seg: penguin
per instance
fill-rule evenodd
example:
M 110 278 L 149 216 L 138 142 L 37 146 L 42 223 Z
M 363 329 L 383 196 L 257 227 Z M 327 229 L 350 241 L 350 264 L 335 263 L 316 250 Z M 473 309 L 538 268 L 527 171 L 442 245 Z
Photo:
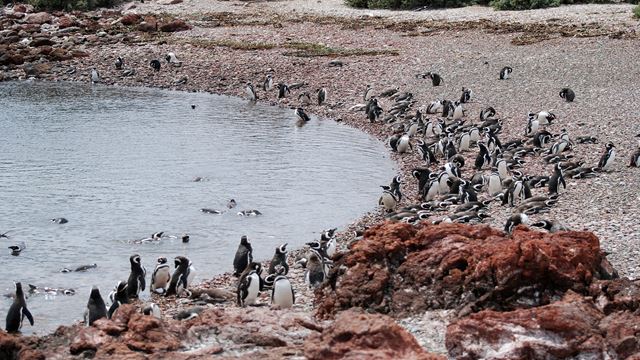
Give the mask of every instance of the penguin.
M 315 288 L 322 284 L 325 278 L 324 266 L 323 264 L 322 257 L 316 250 L 311 250 L 311 254 L 309 255 L 308 260 L 306 264 L 305 283 L 309 285 L 310 288 Z
M 254 305 L 256 302 L 260 291 L 263 286 L 262 281 L 260 275 L 260 270 L 254 270 L 252 269 L 243 275 L 240 279 L 238 284 L 237 293 L 237 304 L 242 307 L 249 305 Z
M 90 77 L 92 83 L 97 83 L 101 81 L 101 78 L 98 71 L 94 68 L 92 68 Z
M 554 233 L 560 231 L 570 231 L 570 229 L 564 225 L 554 220 L 542 220 L 531 224 L 531 226 L 536 227 L 542 228 L 550 232 L 550 233 Z
M 287 277 L 283 275 L 279 275 L 274 279 L 271 296 L 271 304 L 276 305 L 280 308 L 288 308 L 292 307 L 295 302 L 295 295 L 291 284 Z
M 110 293 L 108 297 L 112 304 L 111 305 L 107 312 L 108 319 L 111 319 L 113 315 L 120 305 L 128 303 L 127 283 L 123 281 L 119 281 L 116 285 L 113 291 Z
M 273 85 L 273 81 L 272 76 L 271 74 L 267 74 L 265 79 L 263 83 L 263 90 L 265 91 L 269 91 L 272 89 Z
M 480 170 L 491 163 L 491 156 L 490 156 L 488 148 L 482 143 L 477 143 L 477 144 L 479 148 L 479 152 L 477 156 L 476 156 L 474 168 L 477 170 Z
M 253 217 L 262 215 L 263 214 L 259 211 L 254 209 L 249 209 L 251 210 L 243 210 L 237 213 L 238 216 L 249 217 Z
M 246 235 L 243 235 L 237 250 L 235 256 L 233 263 L 234 269 L 234 276 L 239 276 L 247 267 L 253 260 L 252 253 L 252 247 L 248 240 Z
M 154 303 L 149 303 L 142 309 L 142 313 L 145 315 L 149 316 L 153 316 L 158 319 L 162 319 L 161 311 L 158 305 Z
M 502 192 L 503 191 L 502 187 L 502 183 L 498 172 L 494 169 L 492 173 L 489 178 L 488 185 L 488 190 L 489 196 L 493 197 Z
M 616 154 L 616 150 L 614 144 L 610 142 L 605 145 L 605 150 L 599 161 L 598 166 L 601 170 L 606 171 L 610 169 L 615 159 Z
M 146 270 L 141 263 L 141 259 L 140 255 L 135 254 L 130 257 L 131 271 L 127 283 L 127 294 L 129 298 L 138 298 L 140 291 L 144 291 L 146 286 L 145 278 L 146 274 Z
M 77 272 L 83 272 L 87 271 L 91 269 L 97 268 L 97 264 L 93 263 L 94 264 L 81 265 L 75 268 L 74 271 Z
M 560 91 L 559 96 L 562 98 L 567 102 L 573 102 L 575 98 L 575 94 L 573 90 L 569 88 L 564 88 Z
M 431 151 L 430 147 L 425 144 L 423 140 L 418 140 L 418 150 L 421 156 L 421 157 L 426 164 L 428 166 L 432 164 L 437 164 L 438 160 L 436 159 L 435 154 Z
M 245 91 L 250 101 L 254 102 L 259 99 L 254 88 L 253 84 L 249 82 L 247 82 L 246 86 Z
M 454 104 L 454 110 L 452 115 L 452 119 L 454 120 L 458 120 L 462 118 L 464 115 L 464 111 L 463 107 L 462 102 L 456 101 Z
M 412 148 L 410 141 L 410 137 L 406 134 L 405 134 L 401 136 L 396 145 L 396 151 L 399 153 L 404 153 L 408 152 L 409 148 Z
M 525 130 L 525 136 L 531 137 L 538 133 L 539 126 L 540 124 L 539 120 L 535 119 L 529 118 L 526 129 Z
M 580 144 L 596 144 L 598 143 L 598 139 L 596 137 L 592 136 L 579 136 L 576 138 L 576 142 Z
M 116 60 L 115 61 L 115 66 L 116 70 L 121 70 L 123 65 L 124 65 L 124 61 L 123 61 L 122 57 L 118 56 Z
M 173 316 L 173 319 L 178 320 L 185 321 L 197 318 L 204 309 L 203 307 L 196 306 L 179 312 Z
M 156 232 L 151 235 L 151 239 L 155 241 L 161 240 L 162 237 L 164 233 L 164 231 L 160 232 Z
M 398 202 L 398 200 L 394 194 L 390 191 L 388 190 L 384 190 L 383 193 L 379 199 L 378 204 L 384 207 L 385 211 L 390 212 L 394 210 Z
M 235 199 L 230 199 L 227 204 L 227 208 L 231 209 L 236 207 L 237 205 L 237 203 Z
M 150 61 L 150 65 L 154 70 L 155 72 L 159 72 L 161 67 L 161 64 L 159 60 L 155 59 Z
M 51 222 L 53 222 L 57 224 L 64 224 L 68 223 L 68 220 L 66 218 L 62 218 L 62 217 L 60 218 L 55 218 L 51 219 Z
M 169 286 L 165 292 L 165 296 L 175 295 L 176 296 L 180 296 L 184 291 L 188 289 L 191 267 L 192 265 L 188 258 L 181 256 L 177 256 L 174 260 L 174 264 L 175 268 L 170 280 Z
M 286 84 L 282 83 L 280 83 L 277 85 L 278 89 L 278 99 L 283 98 L 285 98 L 288 93 L 290 93 L 290 89 L 289 88 Z
M 462 103 L 468 103 L 470 100 L 472 96 L 472 92 L 473 93 L 471 89 L 467 89 L 463 87 L 462 90 L 462 94 L 459 102 Z
M 182 234 L 181 237 L 181 241 L 184 243 L 188 243 L 190 240 L 190 236 L 187 234 Z
M 200 211 L 207 214 L 222 214 L 223 212 L 223 211 L 215 209 L 207 208 L 201 208 Z
M 93 285 L 87 305 L 87 309 L 85 313 L 85 322 L 87 326 L 90 326 L 98 319 L 107 317 L 107 311 L 105 303 L 100 294 L 99 288 Z
M 182 65 L 182 62 L 178 60 L 176 56 L 173 52 L 170 52 L 166 54 L 165 59 L 166 60 L 168 64 L 178 67 Z
M 298 95 L 298 99 L 301 105 L 303 106 L 307 106 L 311 104 L 311 98 L 309 92 L 305 92 L 307 91 L 303 92 Z
M 638 146 L 636 150 L 632 155 L 630 160 L 629 167 L 640 167 L 640 140 Z
M 507 66 L 506 66 L 501 69 L 499 77 L 500 80 L 507 80 L 512 72 L 513 71 L 511 67 Z
M 324 88 L 319 89 L 317 93 L 317 98 L 318 106 L 322 105 L 327 99 L 327 92 L 326 88 L 322 87 Z
M 306 122 L 310 121 L 310 118 L 302 108 L 298 107 L 299 108 L 296 108 L 294 113 L 298 118 L 301 121 Z
M 480 119 L 481 121 L 485 121 L 489 119 L 494 117 L 496 113 L 495 109 L 493 107 L 489 107 L 482 110 L 481 109 L 480 115 Z
M 285 269 L 282 275 L 286 275 L 289 271 L 289 267 L 287 263 L 287 252 L 286 248 L 288 243 L 286 243 L 276 248 L 274 255 L 269 265 L 268 274 L 272 274 L 276 273 L 276 266 L 281 266 Z
M 504 232 L 508 234 L 511 234 L 513 230 L 517 225 L 522 224 L 528 224 L 529 220 L 527 215 L 522 213 L 516 213 L 508 218 L 504 228 Z
M 21 252 L 25 249 L 26 249 L 26 244 L 23 242 L 21 242 L 17 245 L 12 245 L 8 247 L 12 251 L 11 254 L 13 256 L 19 256 Z
M 5 330 L 10 333 L 17 332 L 21 329 L 25 316 L 32 327 L 34 324 L 34 320 L 32 315 L 28 309 L 22 287 L 20 282 L 15 282 L 15 295 L 14 300 L 12 304 L 9 309 L 6 319 L 6 325 Z
M 566 183 L 564 179 L 563 169 L 559 163 L 556 163 L 554 167 L 554 171 L 553 175 L 549 178 L 548 187 L 548 193 L 551 195 L 559 193 L 559 190 L 561 183 L 566 190 Z
M 536 120 L 538 120 L 539 125 L 548 125 L 552 124 L 552 121 L 556 119 L 556 115 L 552 113 L 545 111 L 540 111 L 536 116 Z
M 440 112 L 442 107 L 442 101 L 440 100 L 435 100 L 437 101 L 432 101 L 428 106 L 426 112 L 429 114 L 435 114 Z
M 152 275 L 150 287 L 150 291 L 156 293 L 161 294 L 165 292 L 169 284 L 171 279 L 170 266 L 167 262 L 166 257 L 158 257 L 156 265 Z
M 427 75 L 432 81 L 432 85 L 435 86 L 440 86 L 441 82 L 442 84 L 442 79 L 440 75 L 436 73 L 430 72 L 428 72 Z
M 369 83 L 366 87 L 365 91 L 363 93 L 363 100 L 366 102 L 370 99 L 373 89 Z

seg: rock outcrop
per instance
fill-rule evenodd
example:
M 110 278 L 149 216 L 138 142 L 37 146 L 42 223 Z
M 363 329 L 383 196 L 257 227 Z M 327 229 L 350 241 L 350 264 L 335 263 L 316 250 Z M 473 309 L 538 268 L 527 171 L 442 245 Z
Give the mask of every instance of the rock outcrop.
M 489 227 L 458 224 L 423 225 L 418 227 L 400 223 L 386 223 L 369 229 L 361 240 L 352 247 L 351 252 L 339 261 L 328 285 L 318 291 L 319 315 L 330 316 L 338 311 L 354 307 L 359 307 L 401 316 L 433 309 L 458 309 L 460 316 L 484 309 L 507 310 L 544 305 L 561 298 L 568 289 L 586 295 L 593 280 L 613 277 L 607 260 L 600 250 L 598 238 L 591 233 L 571 231 L 552 234 L 530 230 L 523 226 L 516 228 L 510 238 L 502 232 Z

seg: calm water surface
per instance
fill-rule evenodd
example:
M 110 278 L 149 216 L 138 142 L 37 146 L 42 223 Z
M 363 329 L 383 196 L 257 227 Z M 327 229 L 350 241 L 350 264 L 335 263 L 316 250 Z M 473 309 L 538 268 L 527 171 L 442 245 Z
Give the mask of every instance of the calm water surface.
M 24 82 L 20 83 L 0 83 L 0 233 L 9 231 L 10 239 L 0 238 L 0 260 L 3 266 L 0 287 L 3 294 L 13 292 L 13 281 L 51 287 L 77 289 L 76 296 L 30 296 L 27 301 L 36 321 L 36 327 L 24 326 L 23 333 L 46 333 L 58 326 L 81 319 L 91 286 L 98 285 L 105 298 L 117 281 L 128 277 L 130 254 L 139 253 L 148 272 L 148 282 L 157 257 L 184 255 L 191 259 L 198 271 L 197 281 L 232 269 L 232 260 L 241 234 L 249 235 L 256 259 L 269 259 L 277 245 L 287 242 L 294 248 L 316 238 L 320 229 L 345 225 L 373 207 L 380 192 L 378 185 L 388 183 L 394 175 L 394 168 L 381 143 L 365 134 L 332 121 L 315 118 L 300 128 L 292 111 L 227 97 L 139 88 L 124 88 L 63 83 Z M 199 208 L 225 209 L 229 198 L 237 199 L 238 207 L 221 215 L 203 214 Z M 72 268 L 96 262 L 98 268 L 82 273 L 60 273 L 62 267 Z M 131 243 L 162 230 L 166 236 L 157 243 Z M 265 215 L 253 218 L 238 217 L 236 211 L 256 208 Z M 24 241 L 26 248 L 20 256 L 12 256 L 7 246 Z M 3 319 L 11 303 L 11 299 L 1 298 L 0 315 Z M 54 217 L 66 217 L 70 222 L 61 226 L 50 222 Z M 183 244 L 178 238 L 183 232 L 191 235 L 191 243 Z M 203 182 L 192 182 L 195 176 L 204 178 Z

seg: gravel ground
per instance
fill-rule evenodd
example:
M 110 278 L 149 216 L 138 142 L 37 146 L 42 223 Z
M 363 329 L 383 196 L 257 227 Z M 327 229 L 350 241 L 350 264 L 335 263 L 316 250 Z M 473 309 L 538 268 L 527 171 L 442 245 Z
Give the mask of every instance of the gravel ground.
M 108 83 L 165 87 L 186 90 L 202 90 L 244 97 L 244 84 L 249 81 L 259 85 L 267 71 L 273 72 L 275 82 L 291 83 L 305 81 L 309 85 L 293 92 L 287 99 L 277 100 L 275 92 L 258 91 L 261 100 L 280 106 L 298 106 L 297 97 L 301 91 L 313 92 L 323 85 L 329 91 L 328 105 L 306 107 L 307 111 L 342 121 L 384 140 L 390 135 L 389 129 L 384 124 L 370 124 L 362 113 L 349 112 L 347 108 L 362 102 L 362 92 L 370 84 L 376 93 L 390 87 L 412 92 L 419 108 L 438 98 L 457 99 L 463 86 L 473 90 L 472 102 L 465 107 L 467 122 L 476 122 L 481 108 L 493 106 L 504 123 L 502 142 L 523 136 L 528 111 L 552 110 L 558 118 L 548 129 L 554 133 L 566 128 L 571 137 L 590 135 L 598 137 L 600 144 L 575 146 L 572 155 L 595 167 L 607 141 L 614 142 L 619 152 L 612 171 L 588 180 L 567 180 L 568 189 L 548 215 L 532 217 L 556 219 L 575 229 L 592 231 L 598 235 L 614 266 L 625 276 L 640 278 L 640 224 L 637 220 L 640 206 L 640 169 L 627 167 L 630 155 L 636 148 L 636 134 L 640 133 L 640 112 L 636 98 L 640 71 L 637 60 L 638 38 L 612 39 L 617 31 L 636 31 L 639 22 L 630 21 L 631 5 L 584 5 L 523 12 L 498 12 L 482 7 L 419 12 L 359 11 L 345 8 L 339 0 L 323 1 L 250 2 L 189 0 L 175 6 L 152 3 L 136 4 L 135 12 L 206 13 L 230 11 L 247 14 L 252 20 L 247 25 L 237 22 L 225 27 L 217 18 L 198 17 L 192 30 L 141 42 L 135 46 L 120 44 L 87 49 L 92 56 L 55 68 L 59 79 L 87 81 L 89 68 L 96 65 Z M 606 22 L 609 31 L 596 37 L 540 36 L 526 46 L 516 46 L 513 41 L 522 37 L 524 33 L 452 26 L 446 30 L 431 32 L 420 26 L 408 30 L 375 25 L 384 23 L 385 19 L 428 19 L 462 21 L 485 19 L 515 23 L 557 22 L 562 23 Z M 444 353 L 444 328 L 449 318 L 446 313 L 435 312 L 400 321 L 426 348 Z M 353 50 L 357 56 L 309 57 L 288 56 L 293 41 Z M 416 153 L 394 156 L 404 179 L 405 203 L 417 202 L 415 181 L 409 171 L 421 163 Z M 294 10 L 316 16 L 381 16 L 380 22 L 349 26 L 350 21 L 325 17 L 322 22 L 293 21 L 291 14 Z M 171 50 L 185 63 L 179 68 L 165 68 L 155 75 L 147 65 L 152 58 L 161 58 Z M 292 277 L 302 306 L 311 309 L 312 295 L 302 283 L 302 270 L 296 270 Z M 492 204 L 489 224 L 502 228 L 512 209 Z M 528 156 L 524 172 L 533 175 L 551 175 L 552 167 Z M 124 78 L 111 65 L 118 54 L 125 59 L 126 66 L 138 69 L 136 76 Z M 381 218 L 381 210 L 376 210 L 342 233 L 343 245 L 351 239 L 348 231 Z M 415 74 L 436 70 L 445 80 L 441 87 L 434 87 L 426 80 L 416 79 Z M 566 85 L 576 92 L 576 102 L 566 104 L 557 94 Z M 226 274 L 205 284 L 233 289 L 233 280 Z M 510 80 L 498 81 L 498 73 L 504 65 L 515 69 Z M 328 61 L 337 59 L 345 62 L 343 67 L 327 67 Z M 64 75 L 68 65 L 79 69 L 75 75 Z M 362 49 L 377 50 L 382 55 L 362 55 Z M 175 85 L 174 80 L 188 77 L 187 85 Z M 257 50 L 251 44 L 270 44 L 269 48 Z M 264 15 L 270 20 L 258 25 L 255 19 Z M 474 173 L 467 164 L 463 170 L 463 177 Z M 383 108 L 388 109 L 391 101 L 383 99 Z M 475 156 L 475 152 L 466 154 L 467 160 Z M 238 50 L 241 43 L 248 47 Z

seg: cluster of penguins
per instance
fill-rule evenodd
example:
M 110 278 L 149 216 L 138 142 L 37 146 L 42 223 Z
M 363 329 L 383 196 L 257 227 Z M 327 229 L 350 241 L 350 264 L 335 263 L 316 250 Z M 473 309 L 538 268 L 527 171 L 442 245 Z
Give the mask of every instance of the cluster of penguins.
M 135 75 L 136 71 L 132 68 L 125 68 L 125 62 L 122 57 L 118 56 L 114 62 L 115 70 L 122 71 L 122 75 L 126 77 Z M 178 67 L 182 66 L 182 61 L 178 60 L 174 52 L 168 52 L 164 58 L 168 66 Z M 98 71 L 94 68 L 92 68 L 89 76 L 92 83 L 98 83 L 102 81 L 102 79 Z M 150 61 L 149 65 L 153 70 L 155 72 L 159 72 L 161 69 L 162 63 L 159 59 L 154 59 Z M 186 78 L 183 78 L 175 82 L 178 84 L 182 83 L 186 83 Z
M 371 97 L 372 89 L 368 85 L 363 97 L 365 103 L 352 106 L 351 111 L 364 111 L 369 122 L 382 122 L 392 131 L 387 142 L 392 151 L 401 154 L 416 152 L 425 164 L 412 170 L 412 175 L 417 181 L 418 202 L 407 206 L 399 207 L 402 197 L 400 176 L 394 177 L 389 185 L 382 185 L 383 192 L 377 203 L 385 210 L 387 220 L 415 223 L 436 217 L 433 222 L 479 223 L 490 216 L 488 208 L 493 201 L 513 209 L 512 214 L 505 222 L 504 231 L 510 233 L 517 224 L 529 224 L 529 215 L 548 212 L 559 200 L 561 191 L 566 188 L 565 178 L 578 179 L 595 177 L 601 172 L 610 170 L 616 158 L 616 146 L 612 143 L 606 143 L 598 164 L 586 165 L 585 161 L 574 159 L 571 150 L 579 144 L 598 144 L 598 138 L 591 136 L 578 136 L 572 139 L 564 128 L 558 133 L 552 133 L 549 126 L 556 120 L 556 115 L 549 111 L 529 112 L 523 125 L 523 136 L 515 139 L 501 139 L 503 121 L 496 117 L 496 110 L 492 107 L 483 108 L 475 122 L 469 120 L 464 106 L 472 100 L 472 89 L 462 88 L 459 100 L 435 100 L 415 111 L 416 103 L 412 93 L 393 88 Z M 524 167 L 528 157 L 540 157 L 547 164 L 553 164 L 552 174 L 529 174 Z M 556 220 L 541 220 L 530 225 L 552 232 L 569 229 Z M 431 80 L 433 86 L 440 86 L 443 81 L 440 75 L 430 72 L 415 77 Z M 569 88 L 562 88 L 558 95 L 567 102 L 573 102 L 576 94 Z M 640 167 L 640 139 L 638 147 L 632 155 L 629 167 Z M 510 67 L 503 67 L 498 78 L 506 81 L 514 69 Z M 392 101 L 385 111 L 379 98 L 387 98 Z M 546 192 L 535 197 L 532 191 L 536 188 L 547 188 Z M 473 169 L 463 175 L 464 167 Z

